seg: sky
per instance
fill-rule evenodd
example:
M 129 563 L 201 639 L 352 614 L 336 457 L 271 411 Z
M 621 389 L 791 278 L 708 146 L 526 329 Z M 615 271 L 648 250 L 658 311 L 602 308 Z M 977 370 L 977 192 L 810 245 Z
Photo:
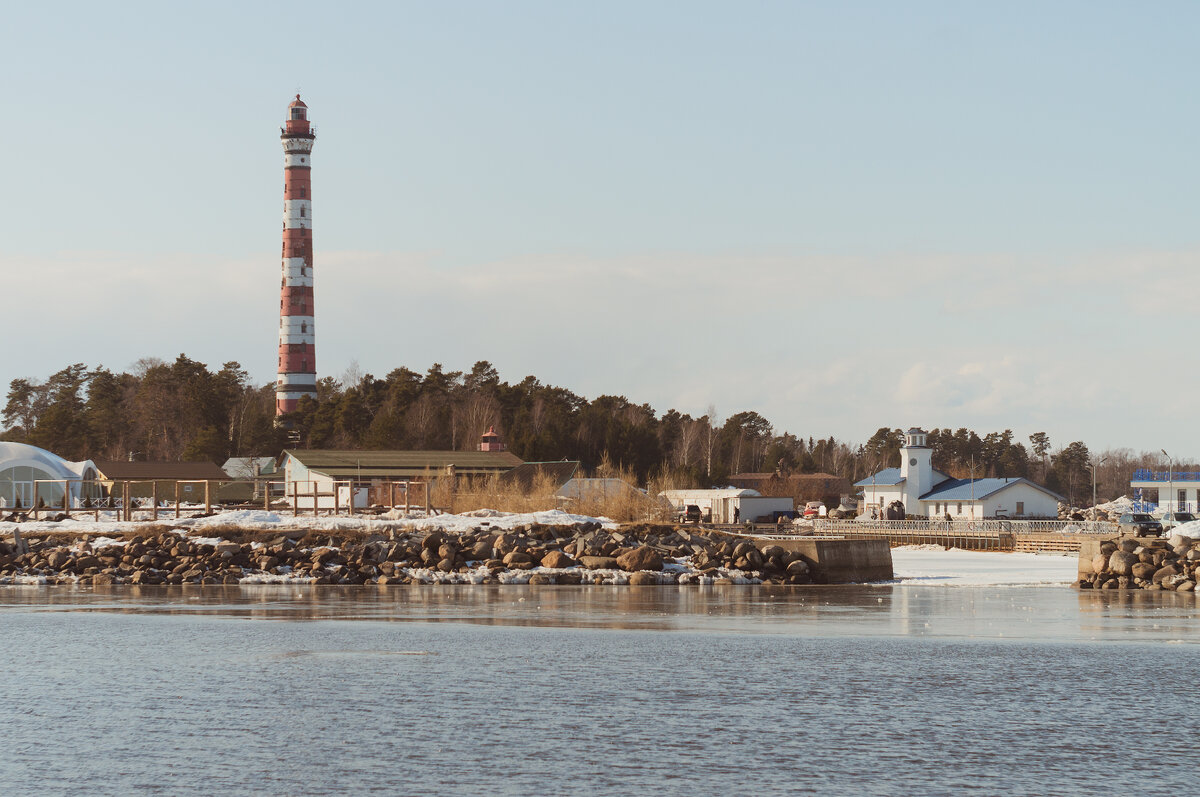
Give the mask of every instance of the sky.
M 1192 3 L 1030 2 L 455 2 L 39 3 L 8 8 L 0 37 L 0 144 L 8 156 L 0 187 L 0 259 L 7 338 L 0 379 L 43 378 L 73 362 L 125 371 L 143 357 L 241 363 L 260 384 L 274 381 L 283 175 L 278 130 L 291 97 L 301 92 L 318 133 L 312 161 L 318 375 L 339 377 L 353 367 L 381 377 L 394 368 L 463 370 L 488 359 L 510 383 L 532 375 L 590 398 L 607 393 L 694 415 L 758 411 L 782 431 L 862 443 L 880 426 L 1047 432 L 1053 444 L 1168 451 L 1178 460 L 1200 460 L 1200 425 L 1188 422 L 1200 381 L 1190 350 L 1200 295 L 1196 75 L 1200 5 Z

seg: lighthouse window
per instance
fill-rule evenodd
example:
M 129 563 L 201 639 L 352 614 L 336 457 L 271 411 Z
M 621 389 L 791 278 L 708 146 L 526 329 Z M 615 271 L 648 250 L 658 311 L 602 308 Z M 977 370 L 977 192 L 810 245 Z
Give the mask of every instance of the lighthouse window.
M 300 194 L 301 198 L 306 198 L 306 189 L 302 187 L 301 189 L 300 187 Z
M 306 215 L 306 210 L 303 206 L 300 209 L 300 217 L 305 217 Z
M 307 329 L 307 324 L 306 322 L 302 322 L 301 327 L 301 332 L 302 334 L 306 334 L 308 330 Z

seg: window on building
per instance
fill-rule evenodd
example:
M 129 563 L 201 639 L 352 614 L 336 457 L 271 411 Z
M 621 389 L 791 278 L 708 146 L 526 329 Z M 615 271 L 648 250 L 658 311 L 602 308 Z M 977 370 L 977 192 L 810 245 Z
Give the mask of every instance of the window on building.
M 1179 489 L 1177 492 L 1177 508 L 1181 507 L 1186 504 L 1186 489 Z
M 302 335 L 307 333 L 307 324 L 306 322 L 302 322 L 301 327 L 301 331 Z
M 306 216 L 306 208 L 302 206 L 300 209 L 300 217 L 303 217 L 302 218 Z
M 301 198 L 306 198 L 306 188 L 301 187 L 303 188 L 300 188 L 300 194 Z
M 961 515 L 963 512 L 963 505 L 960 501 L 957 505 L 956 514 Z
M 1018 502 L 1016 504 L 1016 515 L 1020 516 L 1025 515 L 1024 502 Z

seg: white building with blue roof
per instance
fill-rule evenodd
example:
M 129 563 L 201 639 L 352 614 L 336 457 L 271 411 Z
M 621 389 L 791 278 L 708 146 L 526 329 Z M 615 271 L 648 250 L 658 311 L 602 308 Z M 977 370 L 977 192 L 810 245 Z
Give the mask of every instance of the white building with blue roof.
M 1063 497 L 1025 478 L 998 477 L 974 479 L 956 479 L 933 468 L 931 462 L 932 450 L 927 444 L 927 432 L 915 427 L 906 432 L 900 467 L 884 469 L 856 483 L 862 491 L 868 514 L 878 513 L 894 501 L 901 501 L 907 515 L 932 518 L 977 519 L 998 517 L 1011 518 L 1057 518 L 1057 506 Z

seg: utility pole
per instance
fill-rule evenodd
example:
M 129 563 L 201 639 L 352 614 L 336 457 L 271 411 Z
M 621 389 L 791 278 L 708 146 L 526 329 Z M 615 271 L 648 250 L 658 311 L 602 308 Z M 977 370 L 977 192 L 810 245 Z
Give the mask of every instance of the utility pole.
M 1159 449 L 1167 458 L 1169 463 L 1168 480 L 1168 500 L 1169 502 L 1167 511 L 1174 511 L 1173 506 L 1175 499 L 1173 487 L 1173 458 L 1163 449 Z M 1160 500 L 1160 505 L 1166 503 Z

